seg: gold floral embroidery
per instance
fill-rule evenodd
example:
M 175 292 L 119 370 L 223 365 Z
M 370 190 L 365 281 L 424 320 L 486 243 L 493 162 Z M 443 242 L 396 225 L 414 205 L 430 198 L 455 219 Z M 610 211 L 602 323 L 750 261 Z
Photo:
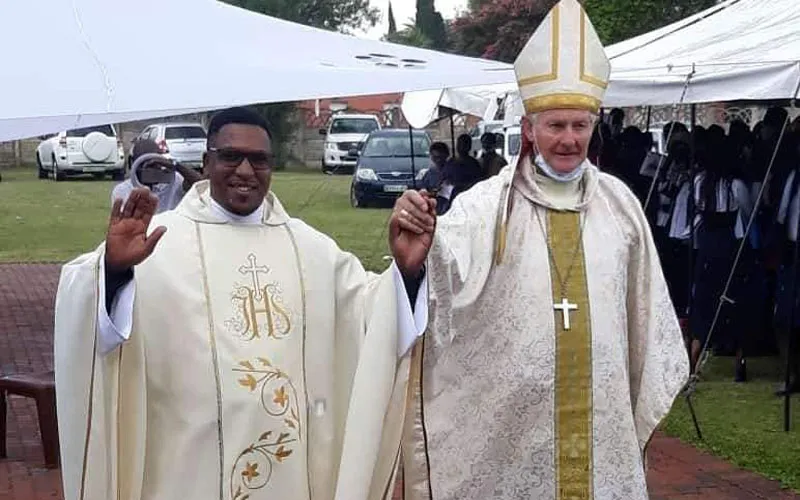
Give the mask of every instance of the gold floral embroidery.
M 231 476 L 231 495 L 233 500 L 246 500 L 249 496 L 249 492 L 263 488 L 270 482 L 274 467 L 288 459 L 294 451 L 293 445 L 301 440 L 299 410 L 297 392 L 289 376 L 270 362 L 267 358 L 259 357 L 254 360 L 241 361 L 233 371 L 242 374 L 237 383 L 252 393 L 258 393 L 262 407 L 269 416 L 276 419 L 277 429 L 269 430 L 261 434 L 257 440 L 240 453 L 235 461 Z
M 247 341 L 261 338 L 264 333 L 270 338 L 279 339 L 287 337 L 291 330 L 291 316 L 283 304 L 282 291 L 277 283 L 270 283 L 262 284 L 260 275 L 270 273 L 268 266 L 259 266 L 255 255 L 249 254 L 247 265 L 242 265 L 239 269 L 239 273 L 246 276 L 250 279 L 249 284 L 238 284 L 230 297 L 235 310 L 235 316 L 226 322 L 226 326 Z

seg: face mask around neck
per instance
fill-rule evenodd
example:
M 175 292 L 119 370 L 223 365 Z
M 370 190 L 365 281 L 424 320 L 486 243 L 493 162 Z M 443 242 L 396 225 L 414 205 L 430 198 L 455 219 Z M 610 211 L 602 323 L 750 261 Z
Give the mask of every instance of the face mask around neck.
M 534 164 L 537 169 L 541 170 L 544 175 L 553 180 L 560 183 L 568 183 L 580 178 L 583 174 L 586 168 L 586 161 L 582 162 L 577 168 L 570 172 L 566 173 L 557 172 L 546 162 L 541 154 L 537 154 L 534 159 Z

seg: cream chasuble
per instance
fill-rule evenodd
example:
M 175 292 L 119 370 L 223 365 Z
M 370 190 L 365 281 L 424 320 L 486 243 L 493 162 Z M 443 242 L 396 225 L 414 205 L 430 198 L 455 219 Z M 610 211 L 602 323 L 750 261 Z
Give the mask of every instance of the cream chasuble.
M 246 226 L 227 224 L 211 209 L 207 183 L 198 183 L 175 211 L 156 216 L 151 227 L 168 227 L 155 253 L 135 270 L 136 294 L 130 340 L 104 357 L 97 350 L 97 276 L 102 248 L 64 266 L 56 304 L 55 351 L 65 496 L 67 500 L 251 499 L 379 499 L 387 496 L 396 464 L 408 370 L 409 356 L 397 363 L 397 299 L 391 272 L 375 275 L 365 272 L 356 258 L 340 250 L 331 239 L 286 214 L 275 197 L 268 195 L 263 224 Z
M 428 269 L 431 323 L 423 341 L 414 348 L 403 442 L 405 499 L 466 500 L 472 499 L 603 500 L 639 500 L 648 498 L 643 457 L 649 439 L 688 377 L 688 358 L 645 217 L 636 198 L 621 182 L 589 165 L 580 181 L 581 187 L 559 185 L 559 192 L 535 177 L 530 161 L 525 159 L 513 179 L 510 167 L 458 197 L 450 211 L 439 221 Z M 510 197 L 506 238 L 502 238 L 500 220 L 506 191 Z M 550 262 L 546 240 L 551 244 L 555 264 Z

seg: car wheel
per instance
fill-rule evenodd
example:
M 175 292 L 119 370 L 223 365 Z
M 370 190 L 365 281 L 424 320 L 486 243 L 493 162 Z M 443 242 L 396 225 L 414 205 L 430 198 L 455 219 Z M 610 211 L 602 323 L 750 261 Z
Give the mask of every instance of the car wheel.
M 56 181 L 60 181 L 64 179 L 64 174 L 59 172 L 57 162 L 55 155 L 53 155 L 52 160 L 52 178 Z
M 368 204 L 364 201 L 360 200 L 356 194 L 355 190 L 353 186 L 351 186 L 350 195 L 350 203 L 353 208 L 366 208 Z
M 44 168 L 41 162 L 41 158 L 37 152 L 36 159 L 38 171 L 38 179 L 47 179 L 48 177 L 47 171 Z

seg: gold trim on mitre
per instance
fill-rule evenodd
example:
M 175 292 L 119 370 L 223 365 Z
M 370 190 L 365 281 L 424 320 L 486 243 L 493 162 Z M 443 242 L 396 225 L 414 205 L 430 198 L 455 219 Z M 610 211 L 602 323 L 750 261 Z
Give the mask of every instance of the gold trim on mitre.
M 597 34 L 582 6 L 575 0 L 561 0 L 548 14 L 525 45 L 514 64 L 521 99 L 528 113 L 543 111 L 549 109 L 580 109 L 598 112 L 606 91 L 610 74 L 610 64 Z
M 576 93 L 563 93 L 538 96 L 529 98 L 524 101 L 524 105 L 526 113 L 530 114 L 552 109 L 570 109 L 587 110 L 595 113 L 599 112 L 602 102 L 598 99 L 592 96 Z

